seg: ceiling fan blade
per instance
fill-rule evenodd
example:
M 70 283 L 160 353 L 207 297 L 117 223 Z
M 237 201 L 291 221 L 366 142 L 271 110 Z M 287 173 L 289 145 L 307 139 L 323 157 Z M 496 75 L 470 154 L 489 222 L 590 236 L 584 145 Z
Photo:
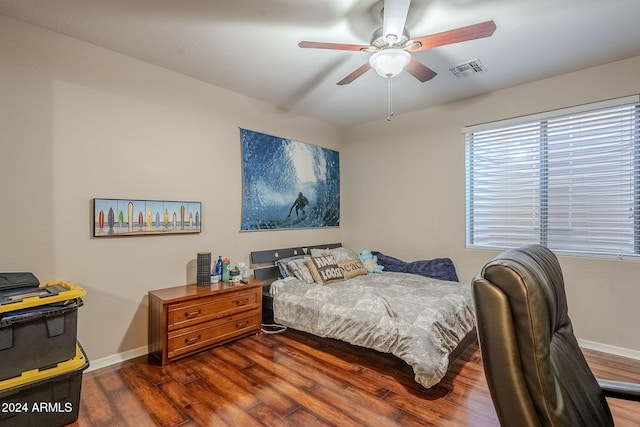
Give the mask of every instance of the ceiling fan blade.
M 430 35 L 410 40 L 407 43 L 417 42 L 421 45 L 406 50 L 414 52 L 436 47 L 446 45 L 482 38 L 488 37 L 492 35 L 496 29 L 496 25 L 494 21 L 488 21 L 481 23 L 467 26 Z
M 345 85 L 350 83 L 362 75 L 366 72 L 371 69 L 371 65 L 367 62 L 337 83 L 337 85 Z
M 383 35 L 385 38 L 389 35 L 394 35 L 398 41 L 403 33 L 405 25 L 410 4 L 410 0 L 384 0 L 383 11 Z
M 346 44 L 338 43 L 319 42 L 307 41 L 302 41 L 298 43 L 298 47 L 304 48 L 327 49 L 340 50 L 355 51 L 359 51 L 368 49 L 371 46 L 365 45 Z
M 437 73 L 424 65 L 418 61 L 416 59 L 412 58 L 409 64 L 405 68 L 407 72 L 422 82 L 428 81 L 437 76 Z

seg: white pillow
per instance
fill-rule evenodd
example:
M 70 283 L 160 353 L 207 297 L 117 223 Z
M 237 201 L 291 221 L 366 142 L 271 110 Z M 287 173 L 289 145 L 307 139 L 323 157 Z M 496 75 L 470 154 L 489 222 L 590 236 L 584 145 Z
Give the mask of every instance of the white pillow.
M 331 254 L 336 262 L 344 261 L 355 258 L 358 258 L 358 254 L 355 252 L 345 247 L 337 247 L 339 248 L 328 249 L 311 249 L 311 256 L 316 257 L 321 256 L 327 254 Z

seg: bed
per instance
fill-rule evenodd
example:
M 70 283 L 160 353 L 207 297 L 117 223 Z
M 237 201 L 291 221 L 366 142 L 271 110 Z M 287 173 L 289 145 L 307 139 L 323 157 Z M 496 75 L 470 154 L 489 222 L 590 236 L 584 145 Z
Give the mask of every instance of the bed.
M 415 274 L 392 271 L 380 273 L 361 273 L 341 279 L 332 279 L 320 286 L 317 282 L 310 283 L 302 277 L 289 277 L 275 281 L 263 291 L 272 296 L 274 321 L 278 324 L 322 337 L 338 339 L 356 345 L 395 355 L 403 360 L 413 368 L 416 382 L 427 388 L 433 387 L 443 378 L 447 371 L 451 354 L 474 328 L 475 322 L 470 286 L 457 282 L 437 279 Z M 284 275 L 281 264 L 300 259 L 309 265 L 309 257 L 320 258 L 320 254 L 335 254 L 344 250 L 339 243 L 302 248 L 292 248 L 252 253 L 252 261 L 275 262 L 277 266 L 255 268 L 254 272 L 258 278 L 273 278 Z M 335 255 L 336 259 L 344 255 Z

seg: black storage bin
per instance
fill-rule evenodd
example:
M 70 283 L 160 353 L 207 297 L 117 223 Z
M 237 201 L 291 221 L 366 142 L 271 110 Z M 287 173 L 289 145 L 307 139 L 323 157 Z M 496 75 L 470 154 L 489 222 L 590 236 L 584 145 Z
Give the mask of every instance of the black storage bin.
M 25 372 L 21 376 L 0 382 L 0 427 L 19 427 L 23 426 L 52 427 L 57 427 L 72 423 L 78 419 L 82 378 L 83 371 L 90 365 L 82 348 L 77 344 L 75 348 L 75 354 L 73 358 L 46 370 Z
M 81 298 L 0 313 L 0 381 L 19 375 L 23 372 L 34 369 L 43 369 L 73 358 L 76 353 L 77 325 L 77 309 L 83 304 Z

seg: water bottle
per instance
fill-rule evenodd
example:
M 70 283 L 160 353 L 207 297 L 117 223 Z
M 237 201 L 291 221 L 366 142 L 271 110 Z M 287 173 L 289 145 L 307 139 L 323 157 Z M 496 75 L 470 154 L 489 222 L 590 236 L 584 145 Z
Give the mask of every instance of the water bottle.
M 222 271 L 222 267 L 223 261 L 221 256 L 220 255 L 215 265 L 213 274 L 212 275 L 212 280 L 213 282 L 217 282 L 221 279 Z
M 222 262 L 222 281 L 225 282 L 229 282 L 230 280 L 230 273 L 229 269 L 230 261 L 227 257 Z

